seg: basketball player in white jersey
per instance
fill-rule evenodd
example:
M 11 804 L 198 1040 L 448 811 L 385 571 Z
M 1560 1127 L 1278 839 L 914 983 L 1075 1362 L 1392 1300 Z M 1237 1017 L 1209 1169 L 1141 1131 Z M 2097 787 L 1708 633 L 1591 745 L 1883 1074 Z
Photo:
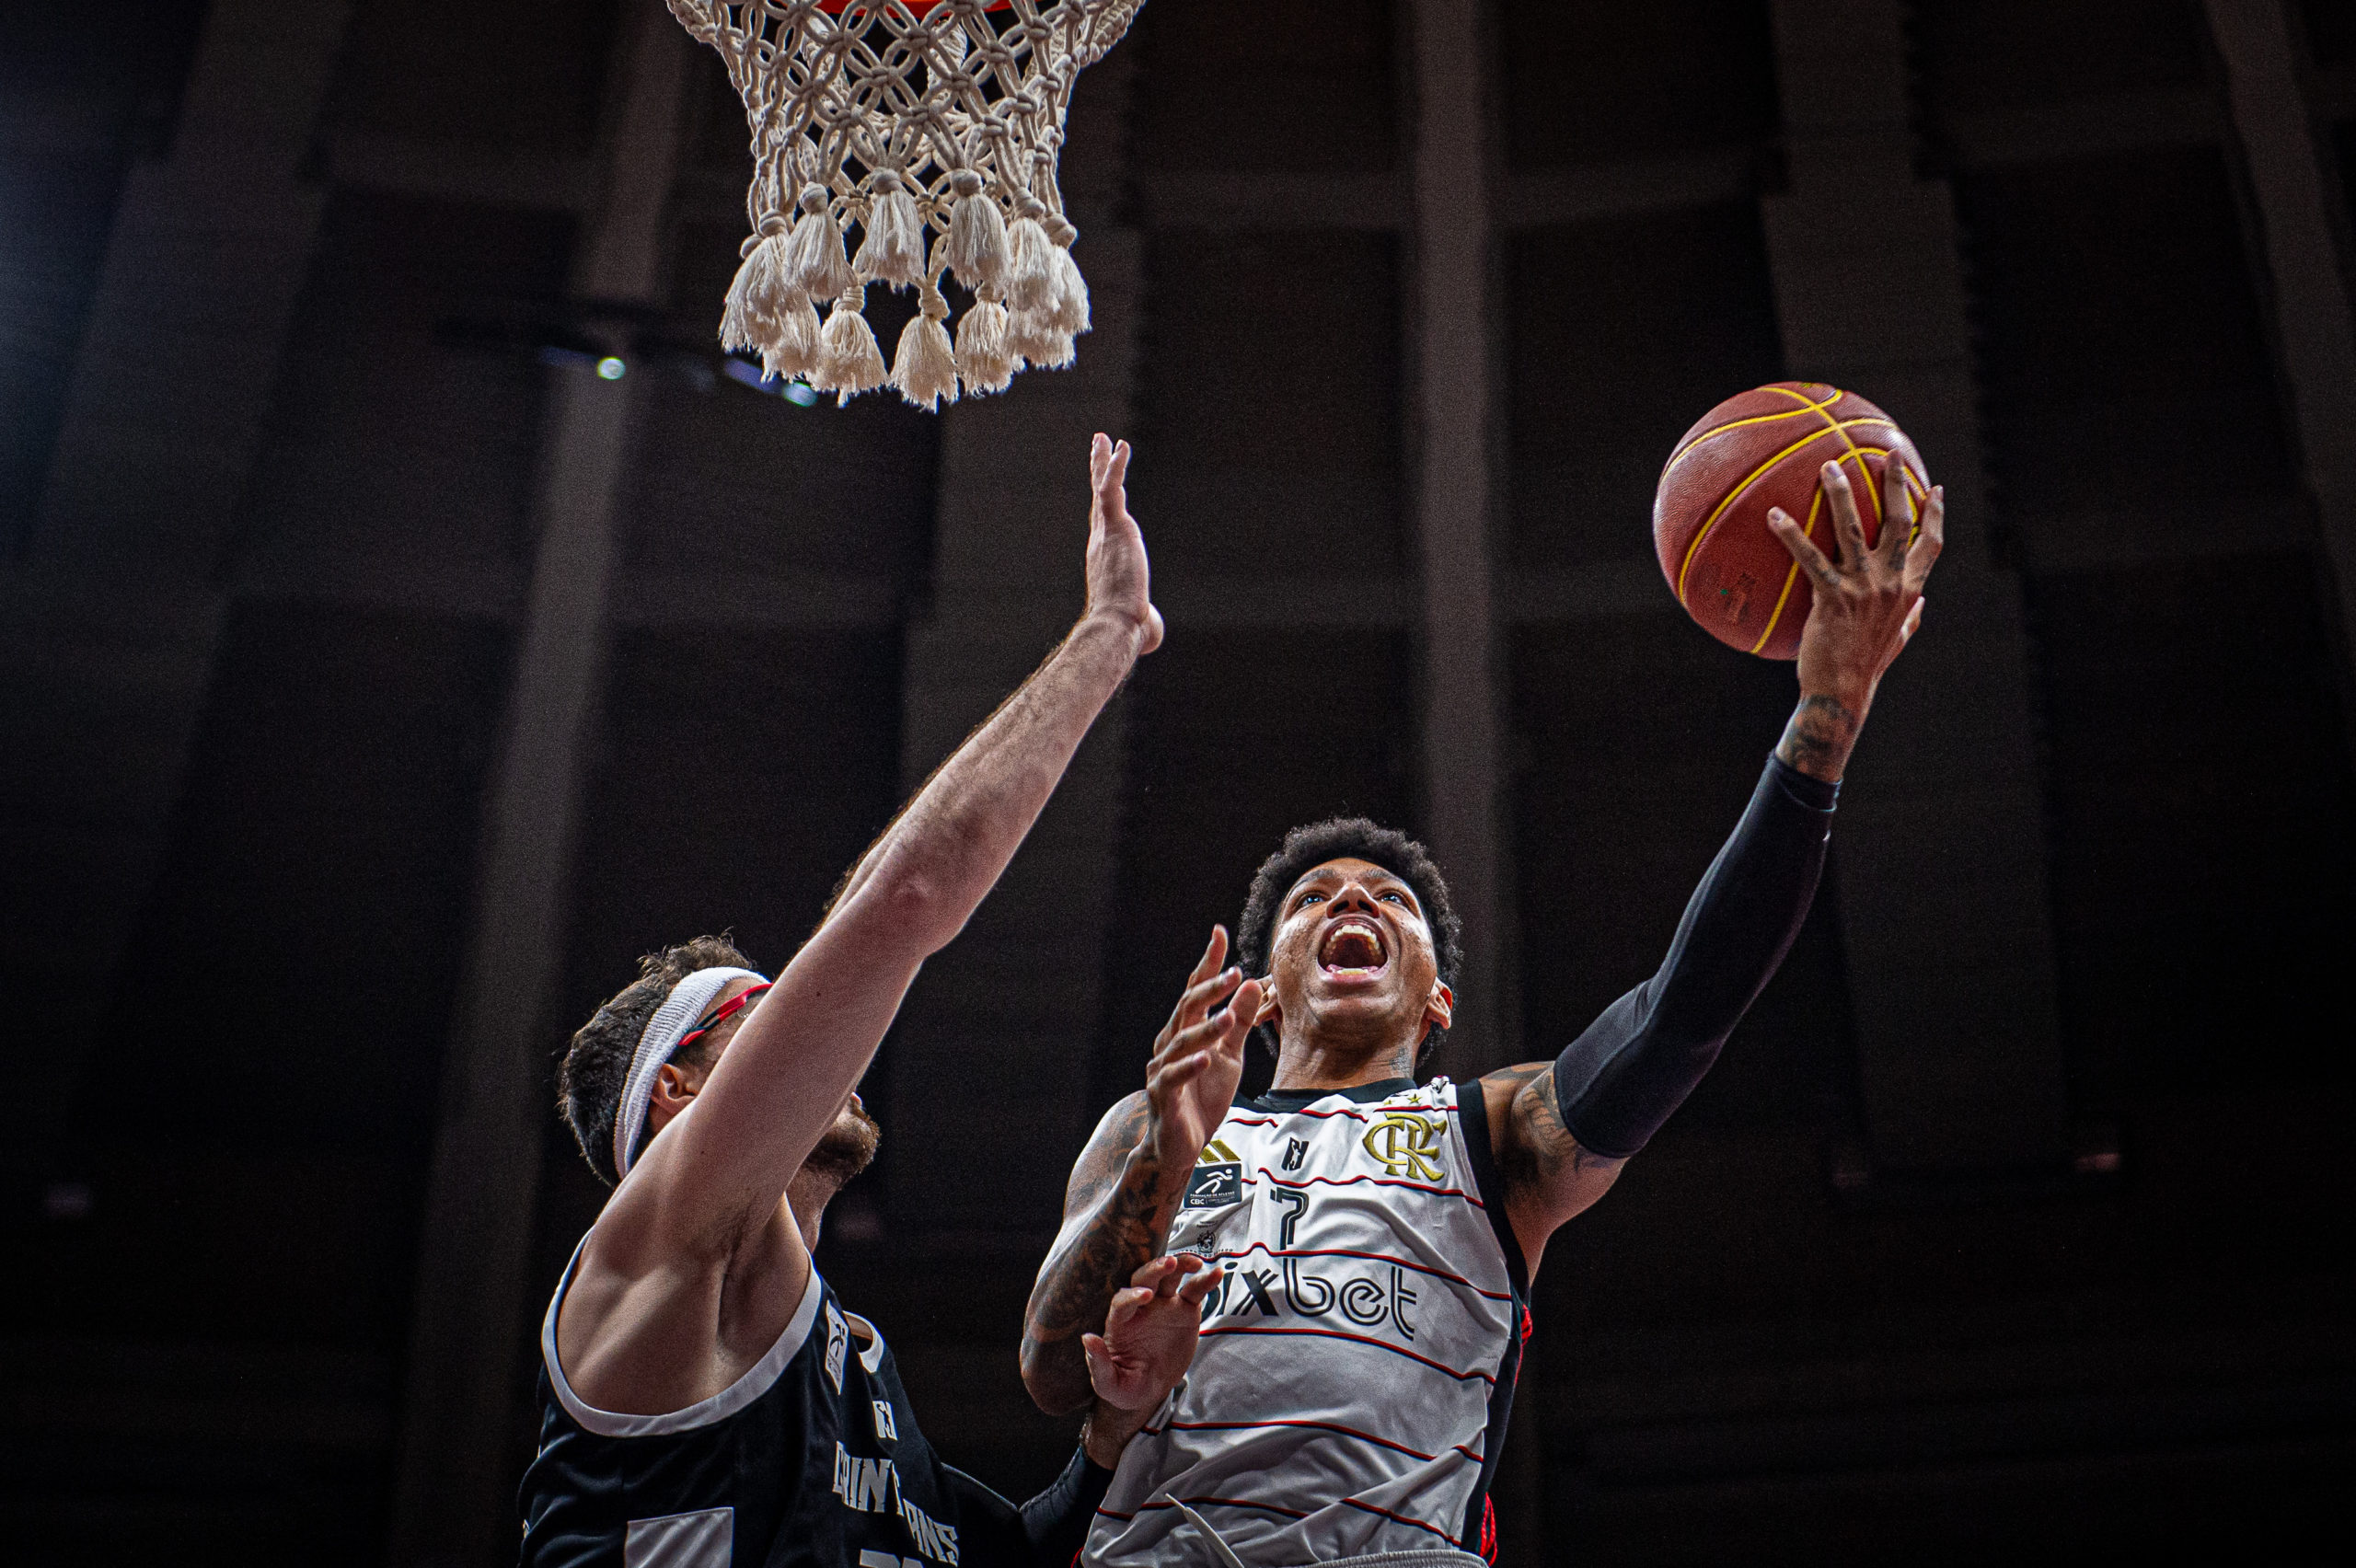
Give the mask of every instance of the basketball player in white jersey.
M 1904 529 L 1868 550 L 1849 481 L 1830 464 L 1819 481 L 1835 518 L 1839 559 L 1829 559 L 1779 511 L 1770 521 L 1815 585 L 1797 663 L 1801 699 L 1744 815 L 1693 895 L 1658 972 L 1612 1005 L 1553 1061 L 1523 1064 L 1467 1085 L 1414 1081 L 1415 1064 L 1451 1022 L 1459 932 L 1440 875 L 1419 844 L 1358 818 L 1295 830 L 1258 872 L 1239 928 L 1239 967 L 1223 970 L 1225 933 L 1213 940 L 1155 1048 L 1149 1093 L 1132 1095 L 1108 1113 L 1074 1170 L 1062 1233 L 1043 1268 L 1026 1316 L 1022 1373 L 1043 1409 L 1075 1410 L 1089 1393 L 1079 1337 L 1102 1320 L 1114 1287 L 1157 1251 L 1194 1252 L 1219 1266 L 1193 1370 L 1124 1455 L 1085 1551 L 1090 1568 L 1227 1562 L 1265 1568 L 1382 1556 L 1386 1568 L 1494 1557 L 1494 1515 L 1487 1502 L 1528 1322 L 1528 1290 L 1552 1231 L 1595 1202 L 1692 1088 L 1778 963 L 1813 898 L 1839 780 L 1880 677 L 1920 621 L 1923 584 L 1942 544 L 1943 498 L 1934 490 L 1911 544 Z M 1231 1103 L 1252 1027 L 1275 1035 L 1277 1068 L 1268 1093 Z
M 953 939 L 1011 859 L 1102 707 L 1160 635 L 1142 538 L 1124 502 L 1127 447 L 1097 435 L 1091 457 L 1095 499 L 1086 555 L 1087 612 L 1045 664 L 939 769 L 848 876 L 818 928 L 772 984 L 713 939 L 666 951 L 575 1036 L 562 1068 L 564 1110 L 594 1170 L 615 1189 L 564 1274 L 543 1327 L 541 1445 L 522 1485 L 525 1563 L 582 1568 L 1044 1568 L 1068 1563 L 1123 1443 L 1191 1359 L 1206 1274 L 1194 1262 L 1142 1272 L 1088 1349 L 1099 1397 L 1084 1447 L 1056 1488 L 1020 1510 L 940 1461 L 922 1438 L 880 1332 L 840 1305 L 811 1258 L 826 1203 L 873 1152 L 876 1130 L 853 1092 L 922 962 Z

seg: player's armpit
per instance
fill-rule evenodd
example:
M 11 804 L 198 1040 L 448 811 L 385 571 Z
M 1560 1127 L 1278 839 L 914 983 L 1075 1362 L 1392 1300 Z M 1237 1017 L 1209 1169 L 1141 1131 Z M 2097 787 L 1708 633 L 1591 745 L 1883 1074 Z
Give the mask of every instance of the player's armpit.
M 1080 1336 L 1103 1329 L 1114 1294 L 1140 1266 L 1158 1253 L 1167 1228 L 1167 1184 L 1148 1133 L 1148 1097 L 1142 1090 L 1126 1096 L 1107 1112 L 1077 1160 L 1068 1185 L 1063 1225 L 1026 1305 L 1020 1364 L 1025 1386 L 1039 1407 L 1050 1414 L 1069 1414 L 1086 1407 L 1093 1397 Z
M 1553 1081 L 1554 1063 L 1526 1063 L 1486 1075 L 1481 1080 L 1508 1209 L 1530 1275 L 1534 1278 L 1545 1241 L 1553 1230 L 1601 1197 L 1615 1182 L 1626 1160 L 1601 1156 L 1581 1146 L 1562 1122 Z

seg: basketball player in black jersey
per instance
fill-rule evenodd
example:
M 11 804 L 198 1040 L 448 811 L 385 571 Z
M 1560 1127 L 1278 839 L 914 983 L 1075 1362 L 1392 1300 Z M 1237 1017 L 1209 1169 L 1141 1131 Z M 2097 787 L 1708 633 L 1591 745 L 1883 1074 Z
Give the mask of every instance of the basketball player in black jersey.
M 1292 1205 L 1250 1250 L 1270 1253 L 1259 1284 L 1218 1293 L 1188 1386 L 1196 1403 L 1221 1385 L 1224 1358 L 1281 1343 L 1294 1394 L 1374 1424 L 1284 1419 L 1299 1412 L 1189 1409 L 1184 1432 L 1141 1440 L 1125 1459 L 1114 1499 L 1091 1541 L 1089 1562 L 1150 1560 L 1175 1519 L 1146 1511 L 1197 1505 L 1209 1530 L 1267 1542 L 1268 1562 L 1300 1562 L 1293 1531 L 1332 1499 L 1254 1493 L 1254 1484 L 1289 1464 L 1295 1475 L 1348 1475 L 1410 1453 L 1438 1477 L 1454 1445 L 1480 1470 L 1465 1512 L 1420 1520 L 1400 1497 L 1331 1512 L 1352 1545 L 1320 1561 L 1380 1551 L 1438 1549 L 1443 1559 L 1484 1547 L 1484 1495 L 1501 1440 L 1519 1344 L 1496 1346 L 1483 1369 L 1442 1368 L 1449 1378 L 1486 1377 L 1497 1394 L 1470 1434 L 1430 1430 L 1438 1404 L 1380 1391 L 1380 1379 L 1339 1371 L 1321 1388 L 1313 1366 L 1412 1369 L 1372 1342 L 1388 1331 L 1325 1318 L 1322 1289 L 1288 1302 L 1282 1282 L 1295 1219 L 1328 1201 L 1380 1205 L 1380 1169 L 1310 1190 L 1284 1172 L 1313 1139 L 1279 1140 L 1262 1168 L 1235 1151 L 1271 1127 L 1348 1126 L 1281 1118 L 1367 1116 L 1378 1101 L 1415 1095 L 1415 1066 L 1451 1020 L 1458 933 L 1439 874 L 1419 845 L 1360 819 L 1297 829 L 1258 872 L 1240 928 L 1239 967 L 1222 969 L 1226 935 L 1218 930 L 1152 1053 L 1149 1072 L 1164 1091 L 1131 1094 L 1108 1113 L 1074 1167 L 1062 1233 L 1030 1299 L 1022 1350 L 1024 1382 L 1043 1410 L 1071 1412 L 1091 1397 L 1081 1343 L 1134 1269 L 1169 1246 L 1174 1220 L 1203 1226 L 1253 1182 Z M 1785 951 L 1813 897 L 1839 782 L 1881 676 L 1921 621 L 1923 586 L 1943 540 L 1943 497 L 1934 490 L 1912 541 L 1902 528 L 1869 550 L 1848 478 L 1828 463 L 1819 482 L 1837 525 L 1838 559 L 1827 559 L 1780 510 L 1769 521 L 1815 586 L 1796 664 L 1801 698 L 1747 810 L 1692 897 L 1658 972 L 1612 1005 L 1553 1060 L 1513 1066 L 1449 1093 L 1439 1129 L 1461 1116 L 1472 1169 L 1422 1184 L 1484 1209 L 1488 1223 L 1457 1232 L 1467 1251 L 1500 1252 L 1435 1267 L 1429 1227 L 1387 1248 L 1417 1291 L 1427 1342 L 1448 1289 L 1509 1274 L 1518 1309 L 1553 1230 L 1597 1201 L 1700 1079 Z M 1230 1108 L 1253 1025 L 1275 1034 L 1278 1055 L 1273 1089 L 1253 1106 Z M 1213 1135 L 1223 1136 L 1216 1193 L 1193 1176 Z M 1188 1499 L 1169 1490 L 1184 1474 L 1217 1494 Z M 1895 464 L 1884 515 L 1906 514 Z M 1259 1449 L 1224 1470 L 1220 1443 Z M 1382 1445 L 1361 1463 L 1343 1450 L 1348 1444 Z M 1234 1380 L 1234 1403 L 1249 1405 L 1254 1384 Z
M 1094 1404 L 1083 1446 L 1056 1487 L 1021 1510 L 938 1460 L 922 1438 L 881 1334 L 837 1302 L 811 1261 L 826 1201 L 872 1156 L 877 1132 L 854 1091 L 920 963 L 955 936 L 1009 862 L 1103 705 L 1161 636 L 1142 537 L 1124 502 L 1128 447 L 1097 435 L 1091 456 L 1094 500 L 1086 559 L 1086 613 L 1045 664 L 940 768 L 847 877 L 818 928 L 771 986 L 724 943 L 707 940 L 661 953 L 574 1038 L 563 1069 L 564 1110 L 594 1170 L 615 1188 L 552 1299 L 543 1333 L 542 1441 L 522 1487 L 525 1563 L 597 1567 L 979 1568 L 1068 1562 L 1121 1445 L 1188 1365 L 1208 1274 L 1175 1259 L 1138 1272 L 1090 1345 Z

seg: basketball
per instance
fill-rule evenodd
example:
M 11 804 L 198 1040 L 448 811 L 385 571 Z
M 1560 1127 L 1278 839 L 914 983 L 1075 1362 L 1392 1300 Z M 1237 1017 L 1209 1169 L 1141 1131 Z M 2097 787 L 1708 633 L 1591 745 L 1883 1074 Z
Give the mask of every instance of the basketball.
M 1770 508 L 1780 506 L 1830 558 L 1840 559 L 1833 521 L 1819 484 L 1821 464 L 1837 458 L 1850 478 L 1868 546 L 1879 540 L 1884 473 L 1893 455 L 1904 465 L 1909 531 L 1929 492 L 1924 465 L 1911 443 L 1882 409 L 1855 394 L 1818 383 L 1777 382 L 1739 394 L 1719 404 L 1684 434 L 1665 465 L 1655 496 L 1653 525 L 1659 563 L 1677 599 L 1698 624 L 1729 647 L 1770 659 L 1794 660 L 1812 601 L 1812 584 L 1766 523 Z

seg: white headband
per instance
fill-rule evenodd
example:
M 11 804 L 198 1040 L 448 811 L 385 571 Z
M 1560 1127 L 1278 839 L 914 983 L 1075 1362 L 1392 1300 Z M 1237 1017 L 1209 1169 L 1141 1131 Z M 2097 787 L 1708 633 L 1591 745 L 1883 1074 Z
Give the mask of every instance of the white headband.
M 632 1152 L 644 1124 L 656 1078 L 681 1042 L 718 993 L 739 977 L 765 983 L 765 977 L 753 971 L 733 967 L 711 967 L 694 972 L 678 982 L 648 1023 L 636 1048 L 618 1111 L 613 1140 L 617 1181 L 628 1174 L 632 1163 Z

